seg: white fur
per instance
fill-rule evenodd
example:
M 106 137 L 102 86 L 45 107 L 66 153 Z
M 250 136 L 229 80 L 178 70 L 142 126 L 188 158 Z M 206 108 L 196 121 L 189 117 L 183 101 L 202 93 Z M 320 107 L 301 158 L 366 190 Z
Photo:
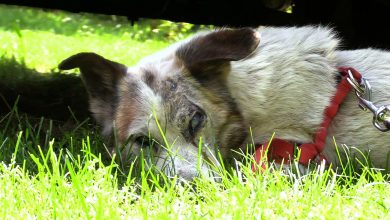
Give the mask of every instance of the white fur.
M 330 29 L 320 27 L 293 28 L 266 28 L 259 30 L 262 36 L 259 48 L 254 55 L 244 60 L 232 63 L 232 70 L 228 79 L 229 89 L 252 127 L 255 142 L 262 143 L 270 138 L 274 131 L 276 137 L 301 143 L 312 141 L 314 133 L 318 130 L 323 117 L 323 113 L 335 91 L 334 79 L 337 67 L 342 66 L 352 67 L 361 72 L 370 82 L 373 88 L 374 95 L 373 102 L 379 105 L 390 103 L 390 52 L 371 49 L 348 51 L 339 51 L 337 47 L 339 42 Z M 324 153 L 331 163 L 338 165 L 337 154 L 335 148 L 334 138 L 339 146 L 344 145 L 356 147 L 361 151 L 371 151 L 371 156 L 374 166 L 385 169 L 388 154 L 390 150 L 390 134 L 380 132 L 371 124 L 372 116 L 370 112 L 363 112 L 357 105 L 355 94 L 351 92 L 330 127 Z
M 251 143 L 252 137 L 256 143 L 262 143 L 269 140 L 275 132 L 275 137 L 300 143 L 311 142 L 323 119 L 324 109 L 328 106 L 336 88 L 335 78 L 338 66 L 350 66 L 361 72 L 370 82 L 373 88 L 374 96 L 374 103 L 379 105 L 390 103 L 390 52 L 371 49 L 350 51 L 342 51 L 338 49 L 339 41 L 331 29 L 324 27 L 307 26 L 303 27 L 276 28 L 270 27 L 260 28 L 258 31 L 261 37 L 259 46 L 254 53 L 245 59 L 231 63 L 231 71 L 228 75 L 226 83 L 230 93 L 237 104 L 245 120 L 252 128 L 253 134 L 246 142 Z M 150 118 L 138 118 L 129 129 L 129 133 L 135 133 L 139 130 L 130 130 L 145 126 L 148 122 L 148 129 L 157 139 L 162 140 L 161 134 L 150 113 L 154 110 L 161 126 L 165 129 L 166 138 L 169 144 L 168 148 L 161 147 L 155 164 L 169 175 L 177 174 L 184 179 L 191 180 L 200 173 L 208 177 L 210 167 L 205 163 L 199 164 L 198 155 L 198 148 L 185 141 L 178 130 L 168 124 L 164 121 L 165 115 L 162 99 L 145 85 L 140 93 L 144 96 L 138 99 L 150 102 L 139 104 L 149 109 L 140 109 Z M 363 111 L 358 107 L 356 96 L 352 92 L 342 105 L 340 110 L 330 127 L 324 153 L 331 163 L 338 165 L 333 137 L 339 146 L 344 145 L 353 146 L 363 151 L 371 150 L 371 158 L 377 168 L 385 168 L 388 153 L 390 149 L 390 134 L 380 132 L 373 127 L 371 122 L 372 114 Z M 135 68 L 154 67 L 164 75 L 176 72 L 173 69 L 174 52 L 177 47 L 189 40 L 187 40 L 142 60 Z M 203 159 L 216 163 L 215 157 L 206 142 L 202 150 Z M 209 117 L 219 113 L 218 111 L 208 113 Z

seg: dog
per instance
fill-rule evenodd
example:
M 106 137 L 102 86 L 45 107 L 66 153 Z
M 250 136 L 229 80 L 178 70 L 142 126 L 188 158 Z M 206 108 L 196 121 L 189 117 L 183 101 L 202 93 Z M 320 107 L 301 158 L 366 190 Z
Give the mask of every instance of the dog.
M 237 152 L 248 152 L 247 148 L 253 144 L 264 143 L 273 137 L 296 143 L 312 142 L 316 132 L 320 129 L 325 111 L 335 93 L 339 80 L 338 66 L 349 66 L 359 71 L 371 83 L 373 92 L 373 104 L 382 105 L 390 102 L 390 52 L 376 49 L 342 50 L 341 41 L 331 28 L 319 26 L 306 26 L 302 27 L 261 27 L 257 29 L 247 28 L 232 29 L 226 28 L 197 34 L 143 59 L 136 65 L 131 68 L 93 53 L 80 53 L 67 58 L 58 67 L 63 70 L 79 68 L 89 97 L 90 110 L 106 137 L 115 133 L 121 147 L 121 159 L 125 161 L 148 151 L 155 166 L 169 176 L 175 175 L 184 180 L 192 180 L 200 175 L 211 176 L 212 164 L 220 167 L 219 154 L 223 158 L 238 158 Z M 353 147 L 360 152 L 368 152 L 373 164 L 376 168 L 386 169 L 389 162 L 390 134 L 378 131 L 372 124 L 372 115 L 361 110 L 357 105 L 358 100 L 353 90 L 347 96 L 329 127 L 324 148 L 321 153 L 334 168 L 339 166 L 348 157 L 342 152 L 338 153 L 337 146 L 345 145 Z

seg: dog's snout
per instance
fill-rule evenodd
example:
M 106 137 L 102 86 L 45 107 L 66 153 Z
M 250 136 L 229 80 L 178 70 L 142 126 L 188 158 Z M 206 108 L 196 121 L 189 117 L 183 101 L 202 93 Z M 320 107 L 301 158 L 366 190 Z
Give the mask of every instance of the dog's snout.
M 176 174 L 181 178 L 188 181 L 192 181 L 197 175 L 197 172 L 191 172 L 192 168 L 187 166 L 186 166 L 182 168 L 180 168 L 178 169 Z

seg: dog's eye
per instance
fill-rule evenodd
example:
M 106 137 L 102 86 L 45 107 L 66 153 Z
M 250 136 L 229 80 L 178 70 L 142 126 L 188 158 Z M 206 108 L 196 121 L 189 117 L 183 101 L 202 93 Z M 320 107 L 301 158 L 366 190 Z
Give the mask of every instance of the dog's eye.
M 189 126 L 189 130 L 191 134 L 192 135 L 193 135 L 202 127 L 203 127 L 205 119 L 206 116 L 203 114 L 199 112 L 196 112 L 193 116 L 191 120 L 190 121 Z
M 134 141 L 136 143 L 142 148 L 154 148 L 155 142 L 154 140 L 146 136 L 139 136 L 135 138 Z
M 177 83 L 175 82 L 171 82 L 170 89 L 172 91 L 176 91 L 177 87 Z

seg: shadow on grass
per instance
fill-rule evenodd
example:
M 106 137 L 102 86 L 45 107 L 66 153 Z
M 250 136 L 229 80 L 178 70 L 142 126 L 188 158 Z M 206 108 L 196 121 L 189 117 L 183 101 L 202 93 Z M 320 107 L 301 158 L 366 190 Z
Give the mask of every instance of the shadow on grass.
M 48 118 L 56 120 L 65 121 L 72 117 L 82 120 L 89 116 L 87 100 L 87 94 L 82 84 L 80 77 L 74 74 L 63 74 L 55 72 L 44 74 L 39 73 L 34 70 L 27 68 L 23 63 L 19 63 L 14 59 L 3 58 L 0 61 L 0 114 L 6 114 L 11 111 L 15 103 L 18 110 L 29 115 Z
M 34 158 L 38 158 L 41 162 L 46 159 L 48 164 L 50 163 L 46 156 L 51 150 L 56 154 L 64 167 L 66 158 L 76 158 L 80 155 L 83 163 L 85 158 L 91 155 L 102 155 L 102 161 L 109 165 L 111 160 L 108 156 L 98 127 L 90 120 L 87 102 L 87 94 L 78 75 L 74 74 L 63 74 L 56 72 L 42 74 L 26 67 L 23 63 L 19 63 L 14 59 L 0 58 L 0 161 L 6 164 L 13 163 L 26 169 L 31 173 L 35 173 L 39 170 Z
M 45 160 L 50 165 L 51 161 L 48 156 L 52 150 L 58 158 L 60 164 L 66 169 L 66 160 L 70 160 L 79 166 L 95 158 L 106 165 L 110 165 L 112 161 L 109 155 L 109 146 L 105 144 L 105 140 L 100 134 L 100 129 L 90 118 L 90 114 L 88 110 L 87 93 L 78 74 L 71 74 L 55 72 L 43 74 L 28 68 L 14 59 L 0 57 L 0 161 L 6 164 L 14 163 L 20 167 L 24 167 L 31 173 L 37 173 L 39 169 L 34 158 L 38 158 L 41 162 Z M 121 172 L 121 178 L 126 179 L 125 172 Z

